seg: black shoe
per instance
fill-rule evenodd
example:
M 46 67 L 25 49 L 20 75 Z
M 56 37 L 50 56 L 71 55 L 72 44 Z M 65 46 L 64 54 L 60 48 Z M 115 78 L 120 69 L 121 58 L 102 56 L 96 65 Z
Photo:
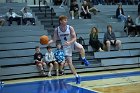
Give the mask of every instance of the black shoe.
M 64 75 L 64 71 L 60 71 L 59 73 L 60 75 Z

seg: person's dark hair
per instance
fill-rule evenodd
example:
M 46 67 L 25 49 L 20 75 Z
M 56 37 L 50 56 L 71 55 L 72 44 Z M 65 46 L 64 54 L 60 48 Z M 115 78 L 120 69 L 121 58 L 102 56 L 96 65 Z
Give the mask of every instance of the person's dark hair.
M 95 28 L 96 32 L 97 35 L 99 31 L 97 28 L 97 27 L 92 27 L 91 31 L 90 32 L 92 35 L 93 33 L 93 29 Z
M 13 10 L 13 8 L 11 8 L 10 7 L 9 12 Z
M 28 7 L 24 7 L 24 12 L 27 8 Z
M 110 27 L 112 30 L 112 25 L 107 25 L 107 29 Z
M 45 47 L 48 49 L 49 49 L 53 48 L 50 46 Z
M 35 49 L 40 48 L 39 46 L 36 46 Z
M 60 44 L 61 46 L 62 44 L 60 40 L 59 40 L 56 41 L 56 46 Z

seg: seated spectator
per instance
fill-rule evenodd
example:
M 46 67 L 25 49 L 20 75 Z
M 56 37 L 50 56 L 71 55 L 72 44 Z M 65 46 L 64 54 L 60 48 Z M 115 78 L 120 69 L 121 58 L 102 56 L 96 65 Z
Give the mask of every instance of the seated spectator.
M 89 12 L 94 14 L 95 15 L 98 13 L 96 12 L 100 12 L 93 4 L 92 6 L 90 2 L 88 2 L 89 10 Z
M 86 19 L 91 19 L 91 15 L 89 11 L 89 5 L 86 0 L 84 0 L 81 8 L 83 9 L 81 9 L 82 13 L 81 11 L 81 16 L 83 16 L 85 20 Z
M 140 15 L 140 1 L 138 4 L 138 15 Z
M 58 76 L 59 75 L 58 70 L 58 63 L 57 63 L 53 52 L 52 51 L 51 46 L 47 46 L 47 53 L 45 55 L 45 60 L 49 68 L 48 76 L 52 76 L 51 72 L 52 72 L 53 67 L 54 67 L 56 71 L 56 75 Z
M 59 74 L 62 75 L 64 74 L 64 70 L 63 70 L 65 62 L 65 58 L 64 51 L 63 52 L 62 47 L 60 43 L 57 43 L 56 47 L 58 48 L 54 51 L 54 53 L 56 61 L 57 63 L 58 61 L 59 69 Z
M 112 31 L 112 26 L 110 25 L 107 26 L 107 31 L 104 35 L 104 43 L 107 47 L 107 51 L 110 51 L 110 47 L 111 45 L 115 46 L 117 50 L 120 50 L 121 46 L 121 41 L 116 39 L 115 33 Z
M 135 4 L 134 3 L 134 0 L 128 0 L 128 4 L 131 5 Z
M 35 47 L 35 52 L 34 57 L 35 63 L 39 71 L 41 76 L 45 76 L 47 74 L 45 72 L 46 64 L 43 60 L 43 56 L 41 52 L 40 51 L 40 47 L 38 46 Z
M 28 11 L 27 7 L 25 7 L 21 10 L 23 17 L 23 24 L 26 25 L 27 25 L 27 21 L 30 21 L 32 25 L 35 25 L 35 19 L 32 14 L 33 13 L 28 12 Z
M 139 36 L 140 34 L 140 13 L 138 17 L 137 17 L 135 22 L 136 26 L 137 36 Z
M 103 45 L 102 44 L 98 39 L 98 29 L 95 27 L 94 26 L 91 30 L 90 34 L 90 38 L 89 43 L 93 49 L 94 50 L 95 48 L 95 51 L 103 51 L 102 48 L 103 50 Z
M 0 27 L 4 25 L 5 21 L 5 19 L 1 18 L 0 19 Z
M 8 18 L 8 20 L 9 24 L 7 25 L 11 26 L 12 22 L 15 21 L 16 21 L 19 26 L 21 23 L 21 17 L 23 17 L 19 15 L 14 12 L 13 13 L 13 9 L 11 7 L 8 12 L 7 11 L 6 15 Z
M 123 7 L 122 9 L 122 4 L 119 4 L 117 9 L 116 12 L 116 18 L 117 18 L 123 22 L 125 22 L 127 18 L 124 14 Z
M 125 23 L 124 30 L 127 34 L 129 36 L 132 34 L 130 33 L 135 33 L 136 36 L 137 32 L 136 34 L 136 28 L 134 23 L 131 17 L 132 16 L 128 16 L 126 22 Z
M 79 19 L 81 19 L 80 14 L 79 7 L 76 1 L 77 0 L 74 0 L 71 5 L 70 8 L 70 13 L 72 17 L 73 20 L 76 14 L 77 15 L 78 14 Z
M 91 0 L 93 4 L 93 5 L 104 4 L 104 0 Z
M 53 0 L 54 5 L 61 5 L 62 1 L 63 0 Z

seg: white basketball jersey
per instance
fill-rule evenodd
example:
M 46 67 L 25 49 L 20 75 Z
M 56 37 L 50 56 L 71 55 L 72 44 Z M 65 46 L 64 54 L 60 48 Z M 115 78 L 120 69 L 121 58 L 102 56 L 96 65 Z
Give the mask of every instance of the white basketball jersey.
M 65 32 L 61 31 L 60 27 L 58 27 L 58 35 L 61 41 L 61 42 L 63 46 L 65 42 L 70 40 L 71 39 L 70 34 L 70 26 L 68 24 L 66 27 L 66 31 Z
M 63 48 L 65 56 L 72 56 L 72 45 L 66 46 L 64 44 L 65 42 L 70 40 L 71 39 L 70 32 L 70 26 L 68 24 L 66 27 L 66 31 L 62 32 L 64 31 L 61 31 L 60 27 L 56 28 L 58 29 L 58 35 L 61 41 Z

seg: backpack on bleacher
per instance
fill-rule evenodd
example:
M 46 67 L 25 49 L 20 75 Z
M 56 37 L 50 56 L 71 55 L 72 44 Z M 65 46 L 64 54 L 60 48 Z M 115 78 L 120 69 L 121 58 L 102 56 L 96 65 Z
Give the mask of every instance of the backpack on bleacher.
M 84 48 L 85 49 L 86 48 L 84 39 L 81 37 L 80 36 L 77 42 L 81 44 Z M 79 53 L 79 59 L 81 59 L 81 55 Z M 84 62 L 80 63 L 83 65 L 84 65 Z
M 82 45 L 83 45 L 83 48 L 85 46 L 85 42 L 83 38 L 81 37 L 79 37 L 78 42 L 79 43 Z

